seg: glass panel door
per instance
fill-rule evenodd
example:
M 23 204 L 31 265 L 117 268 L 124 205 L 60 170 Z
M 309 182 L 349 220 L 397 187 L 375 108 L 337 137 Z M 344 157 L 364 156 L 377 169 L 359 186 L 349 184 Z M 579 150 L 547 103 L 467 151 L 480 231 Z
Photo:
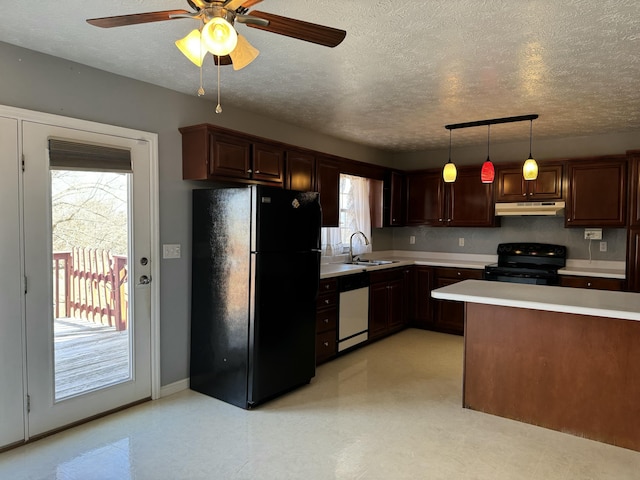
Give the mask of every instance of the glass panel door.
M 100 132 L 28 122 L 23 122 L 24 174 L 24 268 L 28 286 L 25 303 L 27 390 L 29 396 L 28 437 L 47 432 L 151 396 L 150 285 L 151 234 L 150 211 L 151 146 L 149 141 L 109 133 L 109 129 L 97 126 Z M 130 151 L 132 171 L 128 173 L 108 168 L 100 172 L 95 165 L 84 169 L 82 162 L 71 169 L 57 163 L 51 168 L 49 152 L 51 139 Z

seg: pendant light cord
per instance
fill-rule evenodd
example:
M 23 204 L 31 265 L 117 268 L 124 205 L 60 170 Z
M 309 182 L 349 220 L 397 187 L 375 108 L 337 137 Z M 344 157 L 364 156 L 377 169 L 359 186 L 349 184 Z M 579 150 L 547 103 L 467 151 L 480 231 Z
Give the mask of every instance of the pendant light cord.
M 488 125 L 488 136 L 487 153 L 487 161 L 490 161 L 490 150 L 489 152 L 490 144 L 490 126 L 492 125 Z
M 215 113 L 218 114 L 222 112 L 222 108 L 220 104 L 220 76 L 221 60 L 220 56 L 218 56 L 217 67 L 217 105 L 215 109 Z
M 529 158 L 533 158 L 532 155 L 532 124 L 533 120 L 530 120 L 530 151 Z
M 452 136 L 452 131 L 451 129 L 449 130 L 450 134 L 449 151 L 449 157 L 448 161 L 451 162 L 451 154 Z

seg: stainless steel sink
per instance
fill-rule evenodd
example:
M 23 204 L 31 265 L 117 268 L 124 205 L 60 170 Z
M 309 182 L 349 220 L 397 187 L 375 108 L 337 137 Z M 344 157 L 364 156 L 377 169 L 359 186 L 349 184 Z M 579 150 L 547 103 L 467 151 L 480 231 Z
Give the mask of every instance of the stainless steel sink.
M 344 262 L 347 264 L 358 265 L 367 266 L 371 266 L 384 265 L 389 264 L 396 263 L 399 261 L 385 260 L 359 260 L 355 261 L 349 262 Z

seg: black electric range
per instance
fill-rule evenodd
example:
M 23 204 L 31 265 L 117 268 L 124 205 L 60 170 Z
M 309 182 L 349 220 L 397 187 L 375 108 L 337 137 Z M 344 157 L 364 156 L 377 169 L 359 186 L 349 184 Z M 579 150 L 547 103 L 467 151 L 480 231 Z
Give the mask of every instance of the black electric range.
M 485 266 L 484 275 L 484 280 L 544 285 L 558 285 L 559 279 L 558 270 L 566 265 L 567 250 L 565 246 L 539 243 L 504 243 L 497 245 L 498 263 Z

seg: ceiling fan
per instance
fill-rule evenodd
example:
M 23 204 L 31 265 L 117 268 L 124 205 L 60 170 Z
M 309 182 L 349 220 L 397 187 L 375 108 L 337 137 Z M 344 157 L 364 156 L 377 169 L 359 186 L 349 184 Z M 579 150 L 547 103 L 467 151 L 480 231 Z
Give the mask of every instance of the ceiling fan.
M 171 10 L 107 17 L 88 19 L 89 24 L 103 28 L 107 28 L 186 18 L 198 19 L 202 21 L 202 29 L 190 33 L 192 38 L 187 37 L 175 43 L 185 56 L 200 67 L 205 54 L 211 51 L 218 66 L 232 64 L 236 70 L 244 67 L 256 58 L 259 52 L 249 44 L 247 40 L 237 34 L 233 26 L 236 21 L 251 27 L 329 47 L 334 47 L 340 44 L 346 36 L 346 31 L 311 23 L 254 10 L 248 10 L 263 0 L 187 0 L 188 5 L 195 11 L 179 10 Z

